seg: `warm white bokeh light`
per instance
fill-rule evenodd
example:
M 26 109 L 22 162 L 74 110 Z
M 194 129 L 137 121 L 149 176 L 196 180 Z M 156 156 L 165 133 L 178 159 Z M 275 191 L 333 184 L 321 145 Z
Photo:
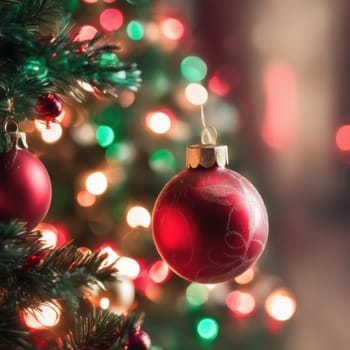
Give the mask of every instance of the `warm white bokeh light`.
M 99 266 L 102 268 L 109 266 L 116 263 L 118 258 L 119 258 L 119 254 L 111 247 L 110 246 L 106 246 L 99 250 L 100 254 L 106 254 L 106 257 L 102 264 Z
M 110 304 L 110 300 L 106 297 L 103 297 L 101 298 L 99 303 L 101 308 L 105 310 L 109 308 Z
M 186 86 L 185 91 L 185 95 L 188 101 L 194 105 L 202 105 L 207 102 L 208 98 L 208 92 L 206 88 L 200 84 L 198 83 L 191 83 Z
M 131 279 L 133 279 L 137 278 L 140 272 L 140 266 L 138 262 L 134 259 L 127 257 L 122 257 L 117 260 L 115 266 L 118 270 L 118 273 Z
M 104 193 L 107 189 L 108 185 L 107 179 L 104 173 L 100 172 L 94 172 L 87 177 L 86 182 L 86 187 L 87 191 L 95 195 L 100 195 Z
M 57 234 L 55 231 L 48 228 L 45 228 L 40 230 L 41 236 L 42 236 L 40 240 L 42 243 L 43 244 L 43 248 L 48 249 L 53 249 L 56 247 L 58 239 Z
M 96 144 L 96 129 L 92 124 L 88 123 L 84 123 L 78 127 L 75 127 L 70 130 L 71 135 L 74 141 L 80 145 L 85 146 Z
M 183 36 L 185 28 L 181 21 L 175 18 L 165 18 L 160 24 L 160 26 L 161 30 L 165 37 L 171 40 L 179 40 Z
M 56 326 L 59 322 L 61 317 L 61 309 L 56 301 L 47 302 L 40 305 L 35 308 L 28 308 L 23 311 L 23 319 L 26 325 L 31 328 L 38 329 L 43 329 L 52 327 Z
M 80 190 L 76 195 L 76 200 L 79 205 L 83 207 L 90 207 L 95 204 L 96 200 L 96 199 L 95 195 L 85 190 Z
M 140 227 L 148 228 L 150 226 L 151 220 L 151 215 L 149 211 L 145 208 L 141 206 L 135 206 L 128 210 L 128 212 L 126 218 L 128 225 L 133 228 Z
M 146 122 L 151 131 L 158 134 L 163 134 L 169 131 L 171 127 L 171 120 L 169 116 L 164 112 L 160 111 L 155 111 L 157 112 L 152 112 L 146 115 Z
M 47 128 L 46 126 L 45 128 L 41 130 L 41 136 L 43 141 L 50 144 L 53 143 L 57 142 L 62 136 L 63 132 L 61 125 L 58 123 L 50 123 L 49 127 Z
M 290 319 L 294 314 L 296 310 L 296 302 L 294 298 L 288 290 L 284 289 L 277 289 L 270 294 L 267 298 L 265 302 L 265 308 L 267 313 L 273 318 L 279 321 L 286 321 Z
M 254 278 L 255 277 L 255 273 L 254 268 L 250 267 L 249 269 L 244 272 L 240 275 L 235 278 L 235 281 L 239 284 L 247 284 L 251 282 Z

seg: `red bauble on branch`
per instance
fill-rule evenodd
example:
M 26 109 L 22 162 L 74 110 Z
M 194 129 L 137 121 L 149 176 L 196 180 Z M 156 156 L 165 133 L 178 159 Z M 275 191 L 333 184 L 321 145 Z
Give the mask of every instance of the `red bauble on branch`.
M 187 158 L 188 168 L 177 175 L 168 182 L 159 195 L 154 207 L 152 221 L 154 242 L 159 253 L 173 271 L 185 279 L 201 283 L 217 283 L 229 280 L 242 273 L 258 260 L 264 249 L 268 235 L 268 221 L 266 209 L 261 197 L 253 185 L 241 175 L 225 167 L 227 160 L 227 147 L 211 145 L 193 145 L 188 148 Z
M 36 107 L 37 114 L 36 119 L 46 124 L 46 127 L 49 128 L 50 127 L 50 123 L 55 122 L 60 122 L 63 117 L 63 103 L 60 97 L 52 93 L 49 93 L 44 95 L 40 96 L 37 102 Z
M 140 329 L 135 329 L 134 333 L 130 334 L 126 342 L 126 346 L 127 350 L 150 350 L 151 348 L 151 340 L 148 334 L 144 331 Z
M 39 159 L 31 153 L 14 145 L 8 152 L 0 153 L 0 222 L 10 223 L 13 219 L 25 223 L 25 228 L 29 230 L 35 227 L 44 218 L 48 211 L 51 201 L 51 182 L 47 170 Z

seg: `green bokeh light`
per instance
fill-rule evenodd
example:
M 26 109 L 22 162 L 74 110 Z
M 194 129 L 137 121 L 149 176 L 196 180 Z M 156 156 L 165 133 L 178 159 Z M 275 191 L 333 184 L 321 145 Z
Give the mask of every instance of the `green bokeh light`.
M 135 150 L 133 146 L 128 143 L 122 142 L 118 143 L 115 143 L 110 145 L 106 150 L 106 158 L 109 160 L 116 160 L 127 163 L 133 161 L 133 160 L 135 156 Z
M 151 155 L 149 159 L 149 164 L 151 169 L 155 172 L 162 173 L 166 173 L 173 172 L 175 171 L 177 166 L 177 162 L 174 156 L 169 150 L 165 149 L 159 149 L 154 152 Z
M 132 20 L 134 21 L 130 21 L 128 25 L 126 30 L 129 37 L 131 39 L 135 41 L 141 40 L 143 38 L 144 34 L 144 28 L 143 24 L 138 21 Z
M 66 0 L 65 3 L 66 6 L 68 10 L 72 12 L 76 11 L 79 7 L 79 0 Z
M 203 318 L 198 322 L 197 327 L 197 332 L 201 338 L 205 339 L 206 340 L 213 340 L 217 337 L 219 330 L 218 324 L 217 321 L 211 318 Z
M 138 5 L 148 3 L 149 0 L 126 0 L 127 3 L 134 5 Z
M 112 144 L 115 138 L 115 135 L 113 129 L 108 126 L 104 125 L 102 125 L 98 127 L 96 131 L 96 139 L 98 144 L 102 147 L 107 147 Z
M 199 82 L 204 79 L 207 73 L 207 66 L 206 64 L 200 57 L 196 56 L 186 56 L 181 62 L 180 68 L 181 72 L 185 79 L 186 79 L 191 82 Z
M 187 287 L 186 292 L 186 296 L 187 302 L 193 306 L 199 306 L 204 304 L 208 299 L 209 293 L 208 289 L 205 285 L 197 283 L 192 283 Z

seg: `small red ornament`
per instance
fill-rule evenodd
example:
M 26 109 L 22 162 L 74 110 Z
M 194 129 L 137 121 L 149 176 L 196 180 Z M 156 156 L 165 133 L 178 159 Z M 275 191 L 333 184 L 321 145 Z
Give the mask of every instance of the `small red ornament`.
M 37 114 L 36 119 L 45 123 L 47 128 L 50 128 L 50 123 L 55 122 L 60 122 L 62 118 L 63 114 L 63 103 L 61 99 L 57 95 L 50 93 L 40 96 L 37 102 L 36 107 Z
M 129 350 L 150 350 L 151 348 L 151 340 L 148 334 L 144 331 L 140 329 L 136 329 L 134 333 L 130 334 L 126 342 L 126 349 Z
M 8 223 L 15 219 L 24 223 L 27 230 L 34 228 L 46 215 L 51 202 L 51 182 L 47 170 L 38 158 L 26 150 L 13 146 L 10 151 L 4 153 L 0 153 L 0 221 Z
M 268 221 L 266 209 L 261 197 L 253 185 L 245 178 L 239 174 L 225 167 L 228 158 L 226 146 L 204 145 L 194 145 L 187 148 L 187 163 L 188 168 L 171 179 L 162 190 L 157 199 L 154 207 L 152 221 L 154 242 L 159 253 L 173 271 L 184 279 L 201 283 L 217 283 L 229 280 L 237 276 L 254 264 L 263 252 L 268 236 Z

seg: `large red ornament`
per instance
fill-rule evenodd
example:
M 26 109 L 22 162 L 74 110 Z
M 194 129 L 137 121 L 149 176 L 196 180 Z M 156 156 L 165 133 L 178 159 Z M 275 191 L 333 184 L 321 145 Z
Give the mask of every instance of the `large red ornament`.
M 51 182 L 47 170 L 38 158 L 26 150 L 17 148 L 15 145 L 11 150 L 5 153 L 0 153 L 0 221 L 7 223 L 15 219 L 25 224 L 25 228 L 29 230 L 35 227 L 44 218 L 48 211 L 51 201 Z
M 237 276 L 254 264 L 263 252 L 268 236 L 268 221 L 266 209 L 261 197 L 253 185 L 240 174 L 224 167 L 227 161 L 227 150 L 226 146 L 193 145 L 188 148 L 188 168 L 171 179 L 165 186 L 159 195 L 154 206 L 152 221 L 154 242 L 159 253 L 173 271 L 184 279 L 201 283 L 217 283 L 229 280 Z

